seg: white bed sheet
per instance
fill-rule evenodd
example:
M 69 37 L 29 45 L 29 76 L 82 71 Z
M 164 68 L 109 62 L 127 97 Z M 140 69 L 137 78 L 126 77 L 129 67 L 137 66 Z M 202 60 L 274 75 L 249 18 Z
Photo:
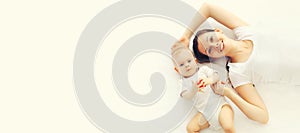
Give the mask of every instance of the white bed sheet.
M 299 115 L 300 109 L 299 103 L 300 95 L 300 86 L 296 85 L 292 85 L 287 83 L 270 83 L 257 86 L 259 88 L 258 91 L 261 95 L 264 100 L 269 112 L 270 118 L 268 124 L 264 125 L 258 123 L 248 119 L 235 105 L 231 103 L 233 106 L 235 114 L 234 117 L 235 117 L 234 121 L 236 130 L 236 132 L 241 133 L 271 133 L 292 132 L 296 132 L 300 131 L 300 125 L 299 127 L 300 119 Z M 174 132 L 179 133 L 186 132 L 185 127 L 188 121 L 192 117 L 192 113 L 187 120 L 179 127 Z M 210 129 L 206 129 L 201 133 L 218 133 L 215 131 Z

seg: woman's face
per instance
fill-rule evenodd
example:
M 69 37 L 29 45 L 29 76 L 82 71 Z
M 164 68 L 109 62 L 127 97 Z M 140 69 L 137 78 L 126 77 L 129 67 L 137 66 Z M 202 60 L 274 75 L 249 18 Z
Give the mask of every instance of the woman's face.
M 217 58 L 224 57 L 226 54 L 225 45 L 226 41 L 226 36 L 220 31 L 217 31 L 213 32 L 207 32 L 203 34 L 198 37 L 198 50 L 202 53 L 210 57 Z

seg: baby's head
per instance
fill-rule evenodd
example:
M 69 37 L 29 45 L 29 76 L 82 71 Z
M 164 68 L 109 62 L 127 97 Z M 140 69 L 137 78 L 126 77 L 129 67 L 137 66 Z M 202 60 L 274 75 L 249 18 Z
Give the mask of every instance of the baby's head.
M 191 76 L 197 72 L 198 68 L 196 60 L 194 56 L 193 55 L 192 51 L 190 50 L 182 44 L 179 42 L 177 42 L 172 46 L 171 51 L 171 56 L 172 56 L 175 67 L 179 74 L 185 77 L 187 77 Z

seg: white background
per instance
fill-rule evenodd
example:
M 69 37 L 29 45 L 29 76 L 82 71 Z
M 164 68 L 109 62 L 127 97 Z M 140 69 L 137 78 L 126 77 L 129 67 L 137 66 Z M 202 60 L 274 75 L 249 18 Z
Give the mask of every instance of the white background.
M 85 132 L 92 133 L 102 133 L 95 126 L 91 124 L 81 111 L 74 92 L 72 69 L 74 55 L 77 42 L 81 33 L 90 20 L 103 9 L 116 2 L 115 0 L 103 0 L 99 1 L 93 0 L 80 0 L 76 1 L 66 0 L 29 0 L 25 1 L 17 0 L 6 1 L 2 0 L 0 2 L 0 132 L 11 133 L 27 132 L 34 133 L 72 132 L 77 133 Z M 238 15 L 251 24 L 259 26 L 264 33 L 280 39 L 299 44 L 298 33 L 300 29 L 300 21 L 299 17 L 300 11 L 298 8 L 299 2 L 292 0 L 267 0 L 263 1 L 259 0 L 246 1 L 226 0 L 214 0 Z M 275 115 L 280 115 L 281 120 L 270 124 L 283 125 L 277 130 L 273 127 L 263 132 L 282 132 L 288 130 L 294 132 L 299 130 L 296 124 L 299 117 L 296 112 L 288 112 L 281 114 L 272 113 Z M 274 110 L 281 110 L 291 103 L 284 100 L 282 103 L 275 103 L 279 106 L 272 106 Z M 193 7 L 198 8 L 201 2 L 194 0 L 184 0 Z M 298 99 L 290 99 L 294 108 L 287 109 L 291 111 L 299 110 L 295 104 Z M 296 50 L 288 52 L 294 57 L 299 56 L 299 52 Z M 285 97 L 278 97 L 286 100 L 290 95 L 284 95 Z M 267 104 L 272 98 L 266 96 Z M 283 95 L 286 91 L 279 91 Z M 285 45 L 281 43 L 276 45 Z

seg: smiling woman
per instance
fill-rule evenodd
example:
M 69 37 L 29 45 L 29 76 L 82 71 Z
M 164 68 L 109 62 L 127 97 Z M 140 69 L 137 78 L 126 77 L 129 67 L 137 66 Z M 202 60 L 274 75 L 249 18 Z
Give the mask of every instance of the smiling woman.
M 214 58 L 219 58 L 225 56 L 223 51 L 224 49 L 224 38 L 227 36 L 224 36 L 224 35 L 220 29 L 214 29 L 216 30 L 210 29 L 205 29 L 197 32 L 195 37 L 193 41 L 194 46 L 195 46 L 193 50 L 195 51 L 199 51 L 201 52 L 197 53 L 198 55 L 202 53 L 206 53 L 203 55 L 208 55 L 207 57 L 208 59 L 208 56 Z M 198 42 L 203 45 L 198 45 L 199 43 Z
M 193 48 L 195 55 L 200 62 L 209 61 L 209 58 L 220 58 L 225 56 L 229 58 L 228 64 L 229 68 L 229 78 L 235 90 L 226 87 L 222 88 L 215 88 L 215 93 L 221 89 L 225 93 L 219 94 L 225 96 L 229 98 L 248 118 L 261 123 L 266 124 L 269 119 L 268 111 L 262 99 L 256 89 L 254 85 L 253 78 L 253 61 L 254 63 L 253 55 L 255 55 L 255 43 L 254 34 L 250 31 L 248 26 L 246 22 L 241 19 L 230 12 L 216 5 L 208 3 L 203 3 L 197 14 L 195 16 L 189 28 L 185 32 L 180 41 L 187 46 L 189 45 L 189 41 L 194 32 L 206 19 L 211 17 L 233 31 L 233 32 L 237 38 L 236 39 L 232 39 L 223 34 L 223 31 L 219 29 L 210 29 L 200 30 L 195 36 L 193 43 Z

